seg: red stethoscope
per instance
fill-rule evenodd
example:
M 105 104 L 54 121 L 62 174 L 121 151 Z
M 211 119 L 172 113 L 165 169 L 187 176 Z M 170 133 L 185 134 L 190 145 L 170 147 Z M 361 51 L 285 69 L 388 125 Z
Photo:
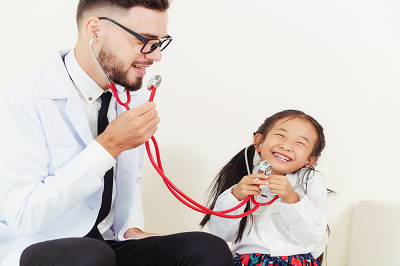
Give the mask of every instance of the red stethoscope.
M 146 150 L 150 161 L 155 169 L 162 178 L 165 184 L 170 191 L 177 199 L 190 208 L 201 213 L 214 215 L 225 218 L 241 218 L 252 213 L 262 206 L 266 206 L 271 204 L 280 196 L 276 196 L 268 202 L 262 203 L 255 201 L 254 196 L 248 196 L 239 204 L 233 208 L 221 211 L 214 211 L 203 206 L 189 197 L 176 187 L 165 175 L 162 167 L 160 154 L 157 142 L 154 136 L 150 137 L 153 143 L 157 159 L 157 164 L 155 161 L 151 153 L 149 141 L 145 143 Z M 92 49 L 92 43 L 94 36 L 90 41 L 90 50 L 96 62 L 106 79 L 117 101 L 120 105 L 124 106 L 127 111 L 130 110 L 129 104 L 131 100 L 131 96 L 129 91 L 126 90 L 127 100 L 124 104 L 119 98 L 118 93 L 113 83 L 108 78 L 98 61 Z M 154 98 L 156 90 L 161 82 L 161 76 L 155 75 L 150 80 L 147 87 L 151 92 L 149 99 L 151 103 Z M 248 211 L 238 215 L 231 215 L 227 214 L 245 205 L 250 199 L 255 206 Z M 258 172 L 268 175 L 272 173 L 272 168 L 267 161 L 263 161 L 269 164 L 263 169 L 259 168 Z M 249 172 L 247 160 L 247 148 L 245 151 L 247 168 Z

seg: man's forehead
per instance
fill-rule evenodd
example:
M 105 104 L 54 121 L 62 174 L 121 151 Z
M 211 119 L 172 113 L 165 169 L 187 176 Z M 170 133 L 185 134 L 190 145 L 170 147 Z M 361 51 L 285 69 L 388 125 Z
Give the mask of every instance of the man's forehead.
M 137 6 L 130 9 L 121 19 L 125 26 L 140 34 L 142 34 L 146 37 L 158 38 L 165 37 L 167 34 L 168 14 L 167 11 L 161 11 L 149 9 L 139 6 Z

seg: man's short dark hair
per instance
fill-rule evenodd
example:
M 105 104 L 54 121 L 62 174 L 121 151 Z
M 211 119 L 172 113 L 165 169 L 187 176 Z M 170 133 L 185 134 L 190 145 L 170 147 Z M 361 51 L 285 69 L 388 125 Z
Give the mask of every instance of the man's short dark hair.
M 81 22 L 84 17 L 84 14 L 91 10 L 104 8 L 115 9 L 122 11 L 127 11 L 133 7 L 138 6 L 153 10 L 162 11 L 166 11 L 169 7 L 170 0 L 80 0 L 78 4 L 76 17 L 78 28 Z

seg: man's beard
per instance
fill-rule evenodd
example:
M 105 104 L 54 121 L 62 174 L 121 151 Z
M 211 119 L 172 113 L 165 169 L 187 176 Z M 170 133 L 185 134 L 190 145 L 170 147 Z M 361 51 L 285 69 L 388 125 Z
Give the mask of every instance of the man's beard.
M 128 77 L 129 69 L 125 70 L 122 62 L 118 61 L 117 57 L 111 52 L 107 46 L 103 46 L 99 53 L 98 59 L 99 63 L 110 80 L 112 82 L 123 86 L 126 90 L 131 91 L 135 91 L 139 90 L 142 86 L 142 77 L 138 77 L 134 83 L 130 82 Z

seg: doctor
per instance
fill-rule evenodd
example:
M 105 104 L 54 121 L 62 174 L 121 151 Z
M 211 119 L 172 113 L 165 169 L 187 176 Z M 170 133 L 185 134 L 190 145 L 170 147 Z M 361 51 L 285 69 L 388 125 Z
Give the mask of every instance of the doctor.
M 126 265 L 232 265 L 232 256 L 225 242 L 207 233 L 193 232 L 163 236 L 145 232 L 140 188 L 138 184 L 144 156 L 143 144 L 156 132 L 159 121 L 154 103 L 146 102 L 144 92 L 140 90 L 147 67 L 161 60 L 161 51 L 172 41 L 167 32 L 169 0 L 80 0 L 77 8 L 78 40 L 74 49 L 57 53 L 46 65 L 9 82 L 5 86 L 1 106 L 2 135 L 1 140 L 0 207 L 0 266 L 51 265 L 99 266 Z M 94 37 L 93 50 L 108 77 L 115 83 L 122 101 L 126 98 L 125 90 L 130 90 L 132 99 L 129 111 L 125 111 L 108 92 L 108 84 L 92 56 L 89 47 L 89 41 Z

